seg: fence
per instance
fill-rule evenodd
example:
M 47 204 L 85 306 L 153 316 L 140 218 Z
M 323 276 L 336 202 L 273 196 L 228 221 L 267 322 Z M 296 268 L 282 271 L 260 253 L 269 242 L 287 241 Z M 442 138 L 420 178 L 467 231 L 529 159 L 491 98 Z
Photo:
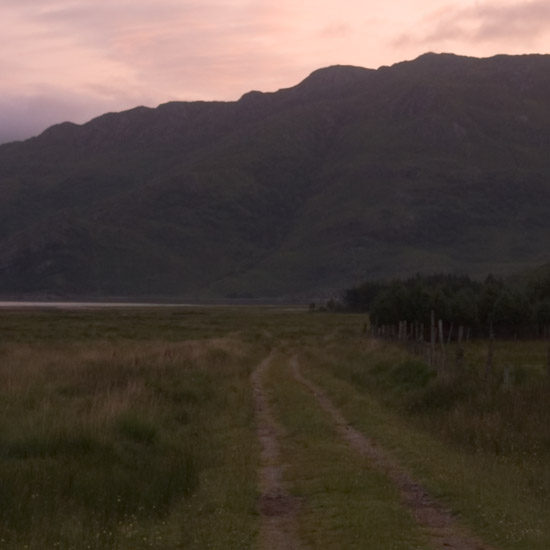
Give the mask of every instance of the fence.
M 465 359 L 466 347 L 472 340 L 472 328 L 445 321 L 440 319 L 436 321 L 434 312 L 432 312 L 430 325 L 426 327 L 423 323 L 402 321 L 394 325 L 371 326 L 370 330 L 365 324 L 363 332 L 368 332 L 372 337 L 394 341 L 407 348 L 414 354 L 421 357 L 431 366 L 441 373 L 448 371 L 453 368 L 459 370 L 463 368 Z M 495 362 L 495 334 L 491 326 L 488 332 L 488 336 L 482 340 L 486 343 L 484 362 L 485 377 L 489 377 L 494 370 Z M 545 355 L 543 359 L 548 376 L 550 376 L 550 330 L 546 326 L 541 333 L 542 339 L 546 342 Z M 507 364 L 503 366 L 505 379 L 509 378 L 511 365 Z

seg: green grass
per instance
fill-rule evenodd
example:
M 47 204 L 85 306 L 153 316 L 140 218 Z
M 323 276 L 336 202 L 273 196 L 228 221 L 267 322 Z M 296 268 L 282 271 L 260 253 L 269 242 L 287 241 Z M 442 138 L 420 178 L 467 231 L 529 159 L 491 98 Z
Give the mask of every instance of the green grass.
M 231 329 L 231 320 L 235 321 L 235 315 L 228 316 L 223 309 L 179 308 L 131 308 L 120 308 L 66 311 L 54 309 L 4 312 L 0 315 L 0 342 L 67 342 L 95 340 L 101 339 L 113 341 L 128 340 L 150 340 L 177 341 L 224 335 Z
M 368 341 L 362 333 L 364 318 L 356 315 L 318 314 L 274 308 L 198 308 L 0 312 L 0 548 L 8 550 L 52 548 L 126 550 L 152 549 L 255 549 L 260 519 L 256 510 L 258 447 L 249 378 L 251 371 L 274 347 L 284 354 L 300 353 L 304 372 L 323 387 L 354 425 L 388 448 L 474 531 L 501 550 L 549 550 L 550 474 L 550 420 L 545 342 L 496 342 L 494 371 L 487 382 L 484 377 L 486 342 L 468 344 L 463 372 L 440 376 L 401 347 Z M 301 536 L 314 548 L 358 548 L 367 540 L 371 548 L 422 548 L 422 539 L 387 480 L 375 473 L 337 437 L 327 417 L 310 395 L 292 380 L 285 362 L 275 361 L 268 382 L 286 435 L 282 443 L 291 490 L 302 497 Z M 504 371 L 509 363 L 512 376 L 505 386 Z M 403 536 L 387 539 L 389 531 Z
M 514 550 L 542 550 L 550 547 L 550 526 L 547 519 L 550 508 L 550 477 L 546 466 L 549 455 L 544 439 L 545 432 L 540 433 L 537 448 L 533 439 L 525 440 L 517 429 L 511 436 L 502 427 L 508 425 L 508 432 L 514 432 L 510 424 L 515 415 L 514 400 L 523 400 L 521 388 L 501 393 L 493 388 L 481 410 L 483 388 L 469 387 L 470 393 L 457 397 L 452 378 L 426 378 L 426 366 L 411 358 L 403 350 L 390 345 L 347 340 L 346 346 L 334 341 L 329 349 L 308 351 L 306 374 L 327 391 L 352 424 L 395 453 L 427 487 L 461 517 L 473 530 L 498 548 Z M 524 425 L 532 425 L 532 406 L 519 417 Z M 405 365 L 417 373 L 401 377 Z M 417 409 L 410 410 L 415 402 Z
M 267 386 L 272 388 L 272 397 L 277 415 L 286 434 L 282 442 L 282 460 L 285 465 L 285 475 L 291 491 L 302 500 L 302 510 L 297 520 L 302 541 L 311 548 L 336 549 L 342 550 L 360 548 L 380 549 L 419 549 L 428 547 L 424 534 L 401 503 L 397 490 L 383 475 L 372 470 L 367 461 L 352 449 L 336 433 L 327 414 L 321 410 L 313 397 L 293 378 L 288 366 L 288 360 L 280 359 L 271 368 Z
M 257 450 L 248 377 L 262 349 L 231 338 L 213 337 L 177 342 L 142 339 L 111 342 L 107 339 L 62 342 L 60 337 L 44 339 L 36 343 L 36 334 L 43 334 L 42 318 L 20 316 L 15 321 L 24 322 L 33 335 L 32 342 L 3 342 L 0 369 L 0 401 L 2 409 L 0 424 L 0 539 L 2 549 L 84 548 L 107 549 L 163 548 L 253 548 L 259 522 L 255 511 L 256 489 L 253 473 L 257 464 Z M 89 318 L 96 322 L 108 318 L 104 312 Z M 224 530 L 212 530 L 213 520 Z

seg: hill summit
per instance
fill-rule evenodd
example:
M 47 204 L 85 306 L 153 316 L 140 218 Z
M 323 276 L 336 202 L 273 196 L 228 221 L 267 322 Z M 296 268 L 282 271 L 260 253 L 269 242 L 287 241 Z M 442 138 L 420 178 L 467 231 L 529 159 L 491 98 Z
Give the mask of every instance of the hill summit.
M 488 273 L 505 274 L 548 261 L 550 185 L 550 56 L 532 55 L 478 59 L 445 54 L 426 54 L 415 60 L 373 70 L 343 65 L 317 70 L 298 85 L 272 93 L 248 92 L 237 102 L 176 102 L 101 116 L 83 125 L 60 123 L 29 141 L 0 145 L 0 295 L 193 297 L 198 299 L 304 297 L 328 294 L 367 277 L 384 278 L 422 272 L 461 272 L 476 276 Z

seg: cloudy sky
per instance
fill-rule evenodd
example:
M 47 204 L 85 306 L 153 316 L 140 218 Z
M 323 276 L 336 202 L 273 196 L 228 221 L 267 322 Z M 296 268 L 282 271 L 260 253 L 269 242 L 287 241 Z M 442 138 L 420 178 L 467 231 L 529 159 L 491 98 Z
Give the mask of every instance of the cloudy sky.
M 446 52 L 483 57 L 497 54 L 550 53 L 550 0 L 296 0 L 0 0 L 0 29 L 3 46 L 0 50 L 0 142 L 25 138 L 38 133 L 51 124 L 67 120 L 80 123 L 108 111 L 117 111 L 140 105 L 154 106 L 170 100 L 234 100 L 251 89 L 271 91 L 296 84 L 315 69 L 335 64 L 350 64 L 373 68 L 416 57 L 427 51 Z

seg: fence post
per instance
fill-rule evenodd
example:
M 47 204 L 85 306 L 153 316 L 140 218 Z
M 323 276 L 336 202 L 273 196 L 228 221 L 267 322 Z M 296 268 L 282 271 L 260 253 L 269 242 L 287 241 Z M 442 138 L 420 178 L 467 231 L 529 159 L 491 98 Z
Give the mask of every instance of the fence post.
M 490 374 L 491 374 L 493 369 L 494 349 L 494 338 L 493 325 L 491 322 L 490 326 L 490 330 L 488 350 L 487 361 L 486 365 L 485 378 L 488 379 Z
M 464 331 L 464 327 L 460 324 L 458 331 L 457 341 L 456 356 L 456 369 L 461 370 L 463 365 L 464 351 L 462 344 L 463 337 Z
M 441 349 L 441 353 L 440 368 L 443 369 L 445 368 L 445 346 L 444 341 L 443 320 L 439 318 L 438 324 L 439 334 L 439 338 Z
M 434 367 L 435 363 L 435 312 L 433 309 L 431 312 L 430 341 L 430 366 Z

